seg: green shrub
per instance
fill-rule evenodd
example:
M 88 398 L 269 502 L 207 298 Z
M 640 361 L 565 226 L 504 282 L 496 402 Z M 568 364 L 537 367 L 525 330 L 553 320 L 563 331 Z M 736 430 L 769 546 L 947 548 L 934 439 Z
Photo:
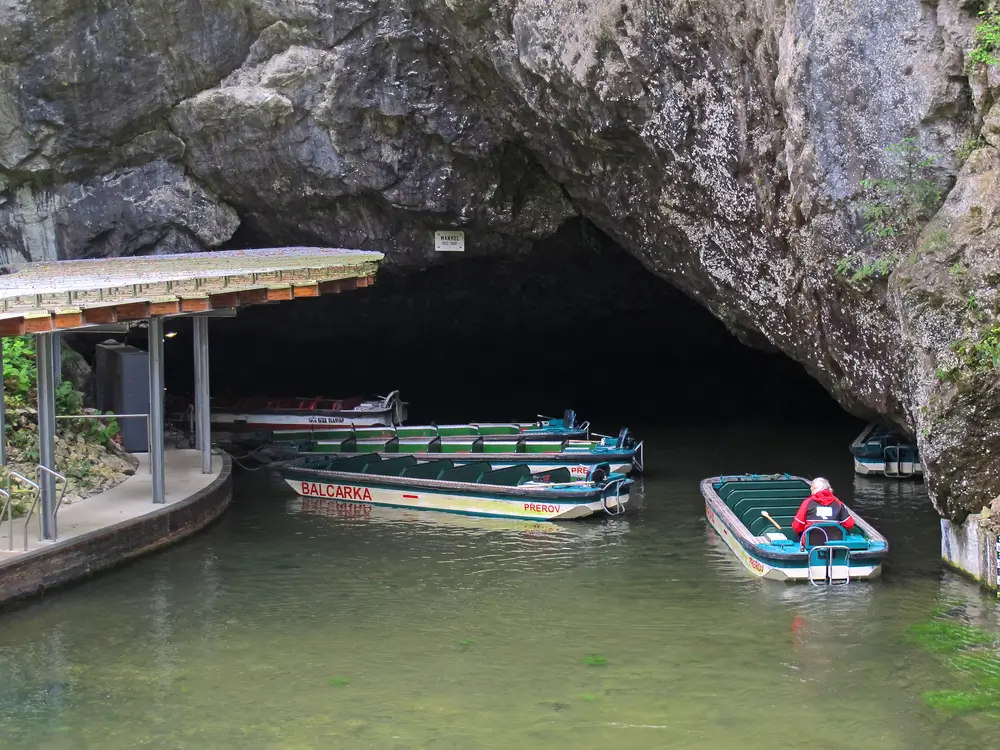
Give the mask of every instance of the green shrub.
M 975 28 L 974 37 L 976 45 L 969 55 L 969 61 L 985 65 L 995 65 L 1000 64 L 1000 57 L 997 53 L 1000 49 L 1000 12 L 993 8 L 981 10 L 978 15 L 981 21 Z
M 936 157 L 925 153 L 916 138 L 910 137 L 886 147 L 887 163 L 884 177 L 864 179 L 860 184 L 862 191 L 861 213 L 864 223 L 864 232 L 870 243 L 869 250 L 841 258 L 836 265 L 837 274 L 854 282 L 889 276 L 905 256 L 917 261 L 918 256 L 912 252 L 923 225 L 933 216 L 943 199 L 941 185 L 932 168 Z M 920 251 L 931 251 L 945 245 L 949 239 L 947 229 L 939 229 L 929 235 Z
M 987 330 L 976 340 L 963 340 L 952 343 L 952 349 L 958 356 L 960 369 L 972 372 L 979 372 L 986 371 L 1000 367 L 1000 323 Z
M 913 236 L 916 230 L 931 217 L 940 205 L 943 197 L 941 187 L 931 169 L 935 160 L 935 156 L 926 154 L 916 138 L 909 137 L 884 149 L 888 157 L 887 177 L 862 180 L 861 186 L 865 192 L 862 213 L 865 223 L 865 233 L 874 241 Z
M 25 461 L 38 462 L 37 415 L 37 371 L 35 342 L 32 336 L 8 337 L 3 339 L 3 368 L 5 404 L 8 412 L 12 414 L 28 412 L 29 423 L 23 426 L 11 418 L 5 422 L 6 439 L 13 448 L 23 452 Z M 83 437 L 85 441 L 107 446 L 119 430 L 116 420 L 81 419 L 77 420 L 60 420 L 57 428 Z M 84 395 L 75 389 L 70 381 L 62 379 L 56 389 L 56 413 L 62 415 L 74 415 L 84 412 Z

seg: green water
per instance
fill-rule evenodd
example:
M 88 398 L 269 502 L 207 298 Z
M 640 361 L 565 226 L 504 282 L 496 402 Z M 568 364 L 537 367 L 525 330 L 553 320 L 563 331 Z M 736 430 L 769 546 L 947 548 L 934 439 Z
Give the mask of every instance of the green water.
M 907 628 L 945 610 L 955 621 L 999 631 L 995 601 L 939 567 L 937 521 L 919 484 L 854 478 L 846 448 L 851 431 L 820 436 L 754 427 L 649 434 L 643 507 L 625 518 L 556 525 L 484 520 L 301 502 L 265 471 L 239 477 L 236 504 L 220 523 L 184 544 L 0 616 L 0 748 L 761 748 L 994 748 L 1000 724 L 981 711 L 950 713 L 926 705 L 925 692 L 969 689 L 967 679 L 907 636 Z M 829 476 L 839 494 L 886 533 L 894 549 L 884 580 L 827 590 L 751 579 L 706 525 L 696 481 L 718 472 L 785 470 Z

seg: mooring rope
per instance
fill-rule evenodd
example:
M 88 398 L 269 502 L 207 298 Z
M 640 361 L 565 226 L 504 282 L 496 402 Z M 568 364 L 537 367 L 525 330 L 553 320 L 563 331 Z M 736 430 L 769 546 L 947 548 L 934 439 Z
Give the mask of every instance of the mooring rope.
M 247 471 L 254 471 L 272 467 L 274 463 L 262 464 L 256 467 L 250 467 L 241 462 L 246 460 L 266 446 L 261 446 L 239 457 L 217 444 L 213 444 L 215 449 L 220 453 L 225 453 L 241 468 Z

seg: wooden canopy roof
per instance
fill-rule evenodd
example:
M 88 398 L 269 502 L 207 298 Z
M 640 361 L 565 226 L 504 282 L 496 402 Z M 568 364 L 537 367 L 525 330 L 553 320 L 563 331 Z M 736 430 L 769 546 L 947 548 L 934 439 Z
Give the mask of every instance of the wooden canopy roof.
M 0 336 L 7 336 L 80 329 L 93 325 L 143 320 L 155 316 L 179 315 L 318 296 L 372 285 L 383 253 L 338 249 L 297 247 L 31 263 L 0 277 Z

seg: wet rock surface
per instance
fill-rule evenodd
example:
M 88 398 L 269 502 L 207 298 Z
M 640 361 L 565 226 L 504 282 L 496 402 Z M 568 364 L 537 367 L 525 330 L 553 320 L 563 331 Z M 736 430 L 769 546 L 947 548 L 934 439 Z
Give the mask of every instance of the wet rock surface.
M 76 0 L 16 0 L 0 8 L 0 233 L 3 261 L 203 249 L 225 243 L 239 227 L 278 243 L 310 243 L 380 249 L 398 269 L 419 269 L 434 261 L 433 230 L 465 230 L 468 256 L 527 252 L 571 218 L 582 215 L 654 273 L 706 306 L 743 340 L 773 346 L 799 362 L 850 411 L 904 428 L 919 441 L 936 508 L 955 519 L 1000 494 L 997 374 L 989 368 L 961 368 L 954 341 L 979 341 L 996 323 L 996 170 L 1000 129 L 991 74 L 966 64 L 975 20 L 973 5 L 963 0 L 922 3 L 917 0 L 687 2 L 577 0 L 349 0 L 212 0 L 91 6 Z M 915 136 L 950 192 L 944 207 L 890 277 L 853 280 L 836 271 L 838 261 L 865 248 L 859 182 L 887 172 L 886 146 Z M 963 165 L 955 154 L 983 127 L 983 138 Z

